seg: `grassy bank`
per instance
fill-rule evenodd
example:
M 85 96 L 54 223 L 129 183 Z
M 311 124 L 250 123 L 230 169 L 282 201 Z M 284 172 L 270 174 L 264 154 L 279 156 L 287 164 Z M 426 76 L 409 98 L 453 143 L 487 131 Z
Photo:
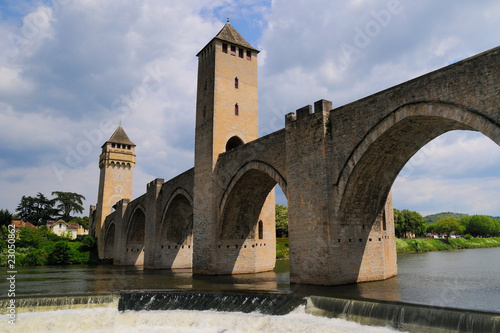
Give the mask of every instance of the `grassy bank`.
M 458 239 L 396 239 L 396 245 L 397 253 L 407 253 L 422 252 L 447 250 L 464 249 L 481 248 L 500 247 L 500 238 L 495 237 L 493 238 L 475 238 L 467 240 L 462 238 Z M 276 238 L 276 250 L 277 248 L 276 257 L 278 259 L 289 259 L 289 242 L 288 238 Z
M 396 245 L 397 253 L 406 253 L 419 252 L 438 251 L 447 250 L 464 249 L 481 248 L 500 247 L 500 238 L 496 237 L 491 238 L 475 238 L 467 240 L 463 238 L 455 239 L 396 239 Z
M 289 243 L 288 238 L 276 238 L 276 259 L 289 259 Z

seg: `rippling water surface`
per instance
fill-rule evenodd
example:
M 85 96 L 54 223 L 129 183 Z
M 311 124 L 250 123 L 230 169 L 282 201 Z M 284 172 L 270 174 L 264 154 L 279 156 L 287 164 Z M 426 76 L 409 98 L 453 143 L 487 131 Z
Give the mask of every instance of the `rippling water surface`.
M 185 289 L 223 291 L 231 291 L 294 292 L 300 295 L 316 295 L 410 302 L 413 303 L 500 312 L 500 248 L 463 250 L 398 255 L 398 276 L 384 281 L 329 287 L 289 285 L 288 261 L 278 261 L 274 272 L 233 276 L 192 276 L 191 270 L 152 270 L 133 267 L 111 266 L 56 266 L 18 267 L 16 290 L 17 295 L 84 293 L 89 293 L 131 290 L 158 290 Z M 5 296 L 8 290 L 7 283 L 2 281 L 0 293 Z

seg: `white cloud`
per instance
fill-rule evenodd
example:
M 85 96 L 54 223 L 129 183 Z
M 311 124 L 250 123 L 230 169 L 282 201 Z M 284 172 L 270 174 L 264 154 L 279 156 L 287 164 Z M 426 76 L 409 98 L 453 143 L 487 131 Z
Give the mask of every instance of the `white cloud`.
M 232 24 L 255 46 L 262 50 L 259 56 L 259 81 L 260 133 L 265 134 L 283 128 L 285 114 L 321 98 L 330 99 L 336 107 L 498 45 L 500 38 L 497 22 L 500 6 L 497 1 L 413 1 L 401 0 L 402 11 L 391 15 L 389 24 L 382 23 L 364 47 L 355 44 L 357 31 L 365 31 L 378 22 L 374 14 L 388 10 L 388 1 L 360 1 L 345 3 L 324 0 L 312 2 L 275 0 L 213 1 L 195 0 L 172 3 L 155 0 L 127 2 L 117 0 L 101 1 L 71 1 L 63 6 L 56 0 L 52 6 L 22 7 L 25 14 L 18 22 L 12 18 L 0 18 L 0 36 L 19 36 L 17 45 L 7 38 L 0 38 L 0 138 L 2 142 L 0 153 L 0 185 L 9 191 L 1 197 L 1 206 L 13 210 L 23 194 L 30 195 L 65 189 L 85 194 L 88 204 L 95 203 L 99 170 L 97 164 L 101 141 L 109 137 L 120 120 L 132 141 L 137 144 L 134 195 L 142 195 L 148 181 L 156 177 L 168 179 L 192 167 L 194 151 L 194 114 L 196 94 L 197 64 L 196 53 L 219 31 L 229 14 Z M 498 177 L 492 170 L 499 160 L 482 138 L 467 137 L 437 141 L 433 154 L 425 157 L 423 168 L 411 170 L 417 179 L 438 179 L 445 188 L 452 177 L 463 179 L 462 185 L 488 179 L 493 183 Z M 89 141 L 89 132 L 97 135 L 88 152 L 64 174 L 63 189 L 51 167 L 53 162 L 65 164 L 69 149 L 77 150 L 82 143 Z M 433 210 L 427 206 L 434 196 L 422 190 L 416 198 L 424 210 Z M 161 77 L 157 85 L 144 85 L 152 67 L 159 70 Z M 359 49 L 346 63 L 342 43 L 355 46 Z M 402 190 L 400 203 L 410 203 L 411 192 Z M 467 151 L 469 158 L 455 159 L 456 151 Z M 483 197 L 484 204 L 492 208 L 497 201 Z M 456 196 L 455 203 L 465 208 L 464 198 Z M 410 177 L 400 184 L 417 186 Z M 110 126 L 99 125 L 105 119 L 112 121 Z M 492 195 L 492 186 L 483 191 Z

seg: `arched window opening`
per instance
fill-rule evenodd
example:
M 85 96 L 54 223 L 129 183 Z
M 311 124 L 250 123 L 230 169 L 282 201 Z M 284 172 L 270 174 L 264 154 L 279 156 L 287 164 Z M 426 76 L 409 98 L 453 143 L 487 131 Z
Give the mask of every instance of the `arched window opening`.
M 238 77 L 235 77 L 234 82 L 235 89 L 238 89 L 239 87 L 239 82 Z
M 233 137 L 229 139 L 226 145 L 226 151 L 229 151 L 238 147 L 244 144 L 244 143 L 239 137 L 235 136 L 233 136 Z
M 236 102 L 234 109 L 234 113 L 235 115 L 239 115 L 239 107 L 237 103 Z
M 263 239 L 263 222 L 261 219 L 258 224 L 258 233 L 259 239 Z

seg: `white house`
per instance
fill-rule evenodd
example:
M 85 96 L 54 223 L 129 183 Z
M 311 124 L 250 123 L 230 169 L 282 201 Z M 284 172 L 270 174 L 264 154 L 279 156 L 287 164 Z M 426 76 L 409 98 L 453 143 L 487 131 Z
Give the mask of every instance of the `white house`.
M 66 223 L 66 222 L 62 220 L 58 220 L 57 222 L 55 221 L 49 221 L 47 222 L 47 226 L 51 232 L 52 232 L 60 236 L 64 234 L 66 236 L 69 232 L 70 234 L 70 239 L 76 239 L 78 231 L 79 225 L 78 223 Z

